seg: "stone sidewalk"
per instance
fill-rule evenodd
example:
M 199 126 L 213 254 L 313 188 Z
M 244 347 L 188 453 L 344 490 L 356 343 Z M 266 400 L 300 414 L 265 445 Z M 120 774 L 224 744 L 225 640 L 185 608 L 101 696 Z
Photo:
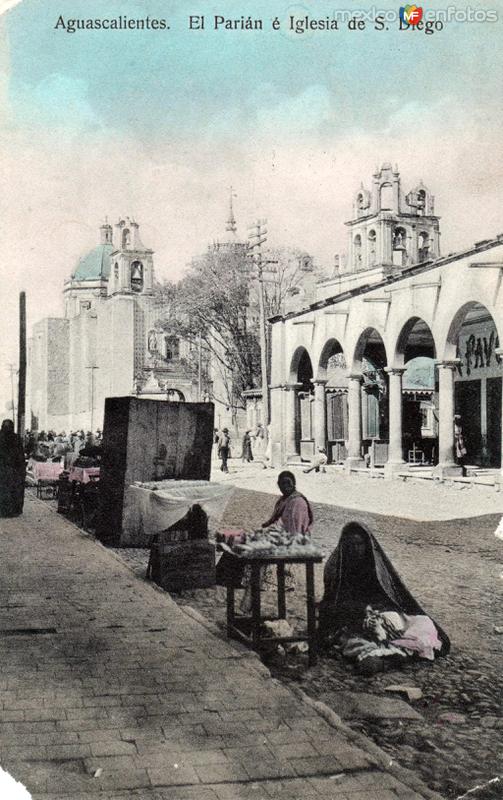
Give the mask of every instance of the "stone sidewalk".
M 371 742 L 345 727 L 334 714 L 274 681 L 255 655 L 239 646 L 228 643 L 174 603 L 167 594 L 138 579 L 117 558 L 38 500 L 27 497 L 24 514 L 20 519 L 0 520 L 1 553 L 0 606 L 0 764 L 28 787 L 36 800 L 130 800 L 208 800 L 333 798 L 337 800 L 408 800 L 437 797 L 411 775 L 388 763 L 388 758 Z

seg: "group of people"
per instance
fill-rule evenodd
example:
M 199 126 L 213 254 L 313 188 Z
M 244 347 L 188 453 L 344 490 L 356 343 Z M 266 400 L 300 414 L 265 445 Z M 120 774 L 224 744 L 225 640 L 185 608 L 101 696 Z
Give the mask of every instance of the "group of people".
M 65 469 L 81 462 L 98 464 L 100 459 L 102 439 L 101 431 L 93 432 L 76 431 L 68 435 L 63 432 L 58 434 L 53 431 L 36 433 L 28 430 L 23 438 L 16 433 L 12 419 L 7 419 L 2 422 L 0 430 L 0 517 L 17 517 L 23 512 L 27 460 L 43 462 L 51 461 L 56 462 L 64 461 Z
M 422 659 L 430 661 L 449 652 L 450 644 L 447 634 L 424 610 L 406 587 L 376 538 L 366 526 L 358 522 L 351 522 L 343 527 L 338 544 L 326 563 L 324 571 L 324 594 L 319 606 L 319 632 L 320 642 L 327 652 L 336 653 L 353 663 L 359 672 L 367 675 L 399 666 L 409 659 Z M 271 516 L 262 526 L 280 525 L 287 533 L 311 536 L 314 518 L 312 507 L 306 497 L 297 490 L 295 474 L 284 470 L 278 477 L 278 486 L 281 493 Z
M 64 460 L 65 468 L 70 467 L 79 457 L 98 458 L 101 452 L 102 434 L 100 430 L 95 433 L 80 430 L 68 434 L 64 432 L 58 433 L 52 431 L 35 434 L 29 431 L 24 436 L 24 448 L 26 457 L 38 461 L 59 461 Z
M 271 438 L 269 432 L 260 422 L 255 429 L 247 429 L 242 437 L 240 457 L 243 463 L 251 463 L 258 455 L 262 460 L 263 468 L 270 466 L 271 460 Z M 214 429 L 214 443 L 218 457 L 221 462 L 221 471 L 228 473 L 228 461 L 231 456 L 231 436 L 228 428 L 224 427 L 222 430 Z

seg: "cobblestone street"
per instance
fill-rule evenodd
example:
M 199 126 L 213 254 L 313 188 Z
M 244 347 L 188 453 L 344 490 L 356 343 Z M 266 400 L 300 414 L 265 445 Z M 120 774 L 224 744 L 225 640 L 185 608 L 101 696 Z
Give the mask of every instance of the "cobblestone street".
M 316 668 L 307 671 L 302 658 L 275 659 L 270 665 L 274 674 L 303 688 L 308 694 L 327 703 L 355 729 L 367 733 L 397 761 L 415 771 L 433 789 L 453 799 L 481 784 L 486 787 L 469 796 L 485 800 L 503 796 L 502 783 L 487 783 L 503 773 L 503 682 L 501 676 L 503 637 L 494 630 L 503 626 L 503 614 L 501 602 L 503 543 L 493 535 L 501 514 L 445 520 L 416 521 L 314 502 L 314 539 L 328 555 L 336 545 L 341 527 L 350 520 L 360 520 L 370 526 L 413 594 L 447 631 L 453 644 L 450 656 L 435 663 L 410 665 L 400 672 L 389 672 L 373 678 L 358 677 L 339 660 L 323 658 Z M 238 469 L 228 479 L 247 485 L 270 486 L 269 494 L 236 488 L 225 513 L 225 524 L 255 527 L 266 518 L 273 504 L 277 473 Z M 388 698 L 385 687 L 396 683 L 420 688 L 424 696 L 410 705 L 419 715 L 413 720 L 385 713 L 372 717 L 345 712 L 345 692 L 361 692 Z M 400 485 L 367 480 L 371 490 L 369 499 L 365 494 L 365 479 L 356 480 L 352 501 L 354 505 L 371 506 L 380 488 L 379 506 L 385 507 L 387 495 L 391 514 L 400 502 Z M 194 607 L 214 622 L 223 623 L 225 610 L 224 589 L 191 592 L 175 599 Z M 338 496 L 339 476 L 305 476 L 297 469 L 298 488 L 309 496 Z M 456 496 L 464 498 L 458 502 L 461 514 L 468 503 L 465 495 L 470 491 L 474 507 L 482 508 L 494 496 L 472 487 L 464 492 L 451 488 L 450 509 L 456 508 Z M 430 483 L 430 507 L 420 507 L 423 485 L 418 492 L 420 502 L 410 502 L 410 509 L 426 517 L 439 515 L 435 499 L 449 491 Z M 300 613 L 304 606 L 300 580 L 297 591 L 290 595 L 290 619 L 302 625 Z M 146 551 L 123 552 L 123 557 L 136 564 L 137 574 L 144 574 Z M 322 568 L 317 571 L 317 597 L 322 593 Z M 271 607 L 274 602 L 274 591 L 267 594 Z M 392 488 L 398 497 L 389 494 Z M 412 496 L 413 487 L 406 490 Z
M 365 737 L 354 733 L 326 708 L 317 708 L 312 701 L 273 678 L 255 655 L 218 637 L 196 614 L 177 606 L 168 594 L 136 579 L 125 563 L 56 513 L 51 502 L 38 501 L 28 492 L 22 517 L 1 520 L 2 554 L 1 606 L 0 755 L 2 767 L 28 786 L 35 800 L 203 800 L 331 798 L 338 800 L 418 800 L 435 797 L 414 775 L 391 765 L 388 757 Z

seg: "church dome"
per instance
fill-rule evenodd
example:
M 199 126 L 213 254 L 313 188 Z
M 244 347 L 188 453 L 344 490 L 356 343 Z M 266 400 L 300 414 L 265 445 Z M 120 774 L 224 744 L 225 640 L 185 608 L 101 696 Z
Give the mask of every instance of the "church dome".
M 110 256 L 114 249 L 112 243 L 105 243 L 95 247 L 86 255 L 80 259 L 76 268 L 71 278 L 78 281 L 83 281 L 108 280 L 111 266 Z

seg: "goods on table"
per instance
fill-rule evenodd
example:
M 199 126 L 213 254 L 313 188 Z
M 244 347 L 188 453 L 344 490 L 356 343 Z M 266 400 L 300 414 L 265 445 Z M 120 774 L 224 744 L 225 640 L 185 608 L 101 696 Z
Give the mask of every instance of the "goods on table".
M 294 534 L 288 533 L 281 529 L 272 527 L 265 530 L 262 529 L 241 535 L 241 541 L 236 541 L 237 537 L 231 542 L 226 542 L 230 550 L 237 555 L 260 558 L 265 556 L 272 557 L 282 557 L 301 558 L 307 556 L 321 556 L 322 552 L 312 542 L 309 536 L 304 534 Z

